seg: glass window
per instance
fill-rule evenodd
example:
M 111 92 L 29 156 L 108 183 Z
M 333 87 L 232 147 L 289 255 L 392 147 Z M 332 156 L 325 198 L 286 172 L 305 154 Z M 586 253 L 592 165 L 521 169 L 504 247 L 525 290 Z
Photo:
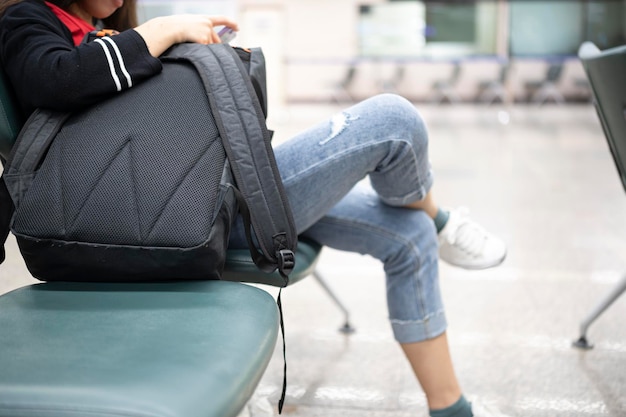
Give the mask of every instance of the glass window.
M 385 3 L 360 6 L 359 33 L 361 56 L 399 56 L 458 57 L 483 54 L 496 54 L 497 3 L 492 0 L 470 1 L 429 0 L 425 1 L 396 1 Z
M 444 42 L 473 43 L 476 38 L 476 4 L 472 2 L 457 4 L 454 3 L 448 4 L 436 2 L 428 2 L 426 5 L 426 34 L 427 42 Z
M 583 2 L 579 0 L 565 1 L 559 0 L 537 2 L 522 0 L 512 0 L 510 4 L 510 54 L 516 56 L 575 55 L 583 39 Z
M 415 56 L 419 54 L 424 44 L 424 18 L 423 5 L 414 1 L 371 5 L 362 5 L 359 9 L 359 43 L 361 56 L 372 57 L 396 56 L 398 57 Z
M 496 53 L 497 20 L 498 3 L 494 1 L 440 1 L 429 0 L 425 2 L 426 10 L 426 50 L 429 55 L 458 57 L 459 56 L 484 55 L 492 55 Z

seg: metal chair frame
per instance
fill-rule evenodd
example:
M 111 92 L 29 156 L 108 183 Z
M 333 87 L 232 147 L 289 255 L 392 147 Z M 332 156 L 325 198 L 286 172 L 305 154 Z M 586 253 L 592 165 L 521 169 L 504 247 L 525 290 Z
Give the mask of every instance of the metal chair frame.
M 578 55 L 582 63 L 593 92 L 595 107 L 624 189 L 626 192 L 626 83 L 623 76 L 626 72 L 626 45 L 601 51 L 592 42 L 584 42 L 579 49 Z M 582 321 L 580 325 L 580 335 L 573 345 L 582 349 L 590 349 L 594 346 L 587 340 L 587 332 L 592 323 L 626 291 L 626 274 L 622 279 L 590 312 Z

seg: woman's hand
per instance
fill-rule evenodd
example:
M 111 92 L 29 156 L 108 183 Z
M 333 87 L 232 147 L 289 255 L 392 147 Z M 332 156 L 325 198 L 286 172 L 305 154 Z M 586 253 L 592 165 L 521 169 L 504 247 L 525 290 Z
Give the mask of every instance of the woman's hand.
M 225 26 L 238 31 L 238 25 L 233 21 L 223 16 L 189 15 L 173 15 L 154 18 L 134 29 L 143 37 L 152 56 L 157 57 L 174 44 L 186 42 L 190 42 L 206 44 L 220 43 L 220 40 L 214 28 L 220 26 Z

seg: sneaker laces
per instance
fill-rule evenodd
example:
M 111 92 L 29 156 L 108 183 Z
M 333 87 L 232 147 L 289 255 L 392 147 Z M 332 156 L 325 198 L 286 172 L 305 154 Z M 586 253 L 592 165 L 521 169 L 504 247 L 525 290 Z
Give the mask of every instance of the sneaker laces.
M 488 237 L 486 230 L 476 223 L 468 218 L 469 211 L 466 207 L 462 207 L 455 211 L 460 216 L 456 219 L 452 220 L 456 222 L 451 225 L 451 230 L 443 237 L 446 242 L 473 256 L 481 255 L 486 241 Z

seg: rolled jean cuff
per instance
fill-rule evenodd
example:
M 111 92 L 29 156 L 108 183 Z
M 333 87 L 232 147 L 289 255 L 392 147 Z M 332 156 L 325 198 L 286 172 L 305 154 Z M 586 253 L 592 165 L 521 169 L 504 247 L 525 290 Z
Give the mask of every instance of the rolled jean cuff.
M 411 343 L 420 342 L 434 338 L 445 332 L 447 328 L 447 322 L 445 312 L 442 310 L 429 316 L 422 320 L 403 320 L 391 319 L 391 324 L 395 339 L 400 343 Z
M 424 180 L 420 181 L 419 185 L 410 192 L 401 196 L 388 196 L 384 195 L 384 190 L 376 190 L 380 198 L 383 202 L 391 206 L 399 207 L 407 205 L 424 199 L 432 187 L 434 182 L 432 174 L 429 174 Z

